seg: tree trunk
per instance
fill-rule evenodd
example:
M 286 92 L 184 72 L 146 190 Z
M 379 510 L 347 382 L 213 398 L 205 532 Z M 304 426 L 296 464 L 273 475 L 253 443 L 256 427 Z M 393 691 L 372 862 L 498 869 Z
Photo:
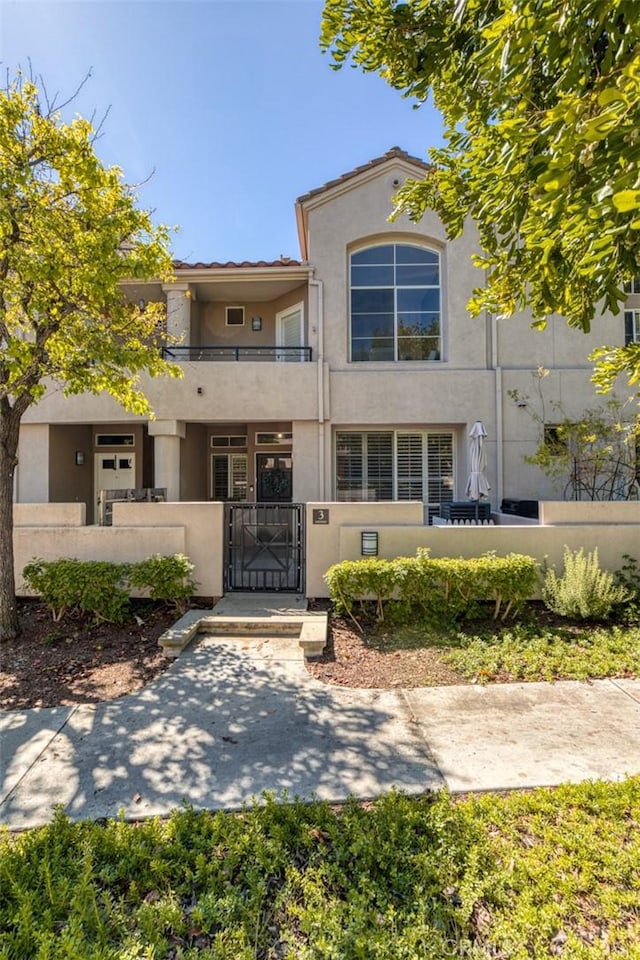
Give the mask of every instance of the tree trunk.
M 17 459 L 17 453 L 20 419 L 19 415 L 4 402 L 0 411 L 0 641 L 16 638 L 20 631 L 15 590 L 13 538 L 13 498 L 14 476 Z

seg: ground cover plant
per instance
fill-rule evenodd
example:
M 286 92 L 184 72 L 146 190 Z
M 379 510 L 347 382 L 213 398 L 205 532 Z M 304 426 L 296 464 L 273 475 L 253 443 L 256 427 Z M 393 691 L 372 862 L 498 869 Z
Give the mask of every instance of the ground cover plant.
M 16 836 L 0 835 L 0 957 L 4 960 L 115 960 L 119 958 L 250 960 L 445 960 L 450 957 L 569 958 L 640 957 L 640 777 L 616 784 L 592 783 L 504 796 L 486 795 L 455 800 L 445 794 L 412 798 L 393 793 L 369 804 L 282 803 L 273 799 L 237 814 L 176 811 L 167 821 L 71 823 L 59 812 L 51 824 Z
M 490 553 L 477 558 L 431 558 L 427 551 L 419 550 L 416 557 L 347 561 L 332 566 L 325 575 L 334 605 L 331 640 L 323 657 L 308 668 L 320 680 L 351 686 L 416 686 L 473 682 L 571 679 L 580 680 L 640 676 L 640 576 L 635 558 L 625 557 L 624 567 L 615 574 L 600 569 L 597 550 L 590 554 L 565 548 L 561 572 L 549 568 L 541 579 L 538 566 L 532 557 L 513 554 L 502 558 Z M 542 586 L 543 603 L 532 599 L 537 586 Z
M 640 677 L 640 626 L 637 621 L 602 624 L 568 620 L 549 613 L 539 602 L 525 608 L 518 623 L 497 625 L 490 616 L 447 627 L 421 622 L 406 624 L 364 622 L 360 631 L 344 618 L 332 617 L 329 643 L 322 658 L 307 664 L 308 670 L 318 679 L 335 684 L 356 687 L 412 687 L 484 682 L 543 681 L 564 679 L 583 680 L 611 677 Z

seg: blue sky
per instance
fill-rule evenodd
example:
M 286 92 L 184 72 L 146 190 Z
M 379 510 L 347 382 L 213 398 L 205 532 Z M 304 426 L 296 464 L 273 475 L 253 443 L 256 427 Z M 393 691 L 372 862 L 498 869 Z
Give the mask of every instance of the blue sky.
M 430 104 L 416 109 L 377 77 L 348 68 L 335 73 L 318 45 L 322 3 L 315 0 L 148 0 L 76 0 L 71 2 L 18 0 L 0 0 L 0 59 L 4 71 L 29 66 L 44 78 L 48 91 L 65 100 L 91 68 L 92 77 L 65 114 L 101 115 L 110 108 L 97 150 L 106 162 L 120 165 L 128 182 L 140 185 L 140 204 L 155 211 L 155 220 L 180 227 L 172 242 L 174 256 L 183 260 L 274 259 L 281 255 L 299 257 L 293 205 L 296 197 L 398 145 L 423 158 L 428 148 L 441 142 L 441 123 Z

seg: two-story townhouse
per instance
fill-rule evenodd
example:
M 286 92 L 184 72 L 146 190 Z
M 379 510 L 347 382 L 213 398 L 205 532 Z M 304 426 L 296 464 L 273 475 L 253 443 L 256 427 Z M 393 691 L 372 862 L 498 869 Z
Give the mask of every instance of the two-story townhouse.
M 417 224 L 403 216 L 389 223 L 393 195 L 406 179 L 424 176 L 426 164 L 397 148 L 299 198 L 295 203 L 302 259 L 267 262 L 175 264 L 175 283 L 128 284 L 126 294 L 136 301 L 165 300 L 168 331 L 179 339 L 169 350 L 184 372 L 182 380 L 150 380 L 144 385 L 157 417 L 150 422 L 125 413 L 105 396 L 63 397 L 59 385 L 50 385 L 43 400 L 26 415 L 21 435 L 16 495 L 19 502 L 86 502 L 88 523 L 97 520 L 96 502 L 100 489 L 164 487 L 170 500 L 229 500 L 267 502 L 351 500 L 422 500 L 427 518 L 446 500 L 464 499 L 469 466 L 468 435 L 474 422 L 481 419 L 487 430 L 487 469 L 494 507 L 505 497 L 537 499 L 559 495 L 548 479 L 522 459 L 535 450 L 542 420 L 553 420 L 556 402 L 572 418 L 595 401 L 588 353 L 602 343 L 621 343 L 640 334 L 640 293 L 631 290 L 628 312 L 599 319 L 588 336 L 572 330 L 558 317 L 542 332 L 531 329 L 527 317 L 470 319 L 466 305 L 479 276 L 470 259 L 479 242 L 472 223 L 457 240 L 448 241 L 442 223 L 431 211 Z M 509 397 L 514 389 L 527 398 L 518 405 Z M 538 368 L 550 371 L 541 382 Z

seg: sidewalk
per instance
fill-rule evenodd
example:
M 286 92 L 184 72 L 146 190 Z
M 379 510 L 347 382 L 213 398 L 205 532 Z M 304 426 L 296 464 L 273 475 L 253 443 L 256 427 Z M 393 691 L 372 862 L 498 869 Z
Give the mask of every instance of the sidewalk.
M 116 816 L 120 810 L 129 819 L 164 814 L 185 801 L 197 808 L 237 808 L 266 790 L 338 801 L 350 794 L 369 798 L 395 787 L 411 794 L 445 786 L 454 791 L 522 788 L 593 778 L 615 779 L 640 772 L 640 680 L 627 680 L 423 688 L 412 690 L 357 690 L 323 685 L 307 674 L 298 645 L 291 638 L 203 637 L 186 650 L 160 678 L 134 695 L 102 704 L 0 713 L 0 823 L 18 829 L 49 822 L 54 804 L 62 804 L 73 819 Z

